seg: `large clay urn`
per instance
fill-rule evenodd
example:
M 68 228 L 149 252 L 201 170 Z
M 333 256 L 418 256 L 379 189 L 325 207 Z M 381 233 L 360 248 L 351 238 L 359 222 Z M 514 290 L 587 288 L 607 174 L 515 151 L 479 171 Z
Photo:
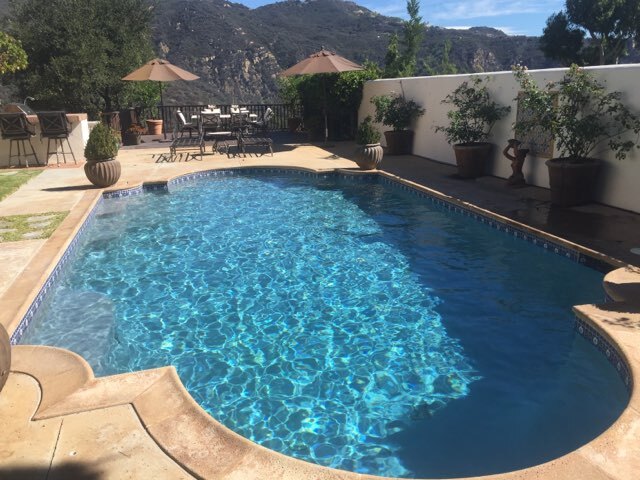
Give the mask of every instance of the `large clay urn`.
M 11 361 L 11 357 L 10 342 L 8 335 L 2 324 L 0 324 L 0 391 L 1 391 L 7 380 L 9 374 Z
M 103 161 L 88 161 L 84 166 L 85 173 L 90 182 L 95 185 L 102 188 L 108 187 L 115 184 L 119 180 L 121 173 L 121 163 L 115 158 Z
M 380 143 L 371 144 L 361 145 L 357 148 L 354 160 L 361 169 L 369 170 L 378 168 L 382 160 L 384 151 Z

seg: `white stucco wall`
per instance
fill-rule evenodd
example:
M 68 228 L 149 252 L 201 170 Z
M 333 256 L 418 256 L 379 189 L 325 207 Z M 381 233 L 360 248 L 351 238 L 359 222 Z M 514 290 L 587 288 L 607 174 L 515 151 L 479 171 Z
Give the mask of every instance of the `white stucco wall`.
M 414 100 L 426 108 L 426 113 L 416 121 L 414 126 L 415 134 L 413 154 L 455 165 L 455 159 L 452 148 L 446 141 L 443 133 L 434 133 L 434 126 L 447 124 L 446 114 L 450 106 L 440 102 L 471 74 L 428 77 L 375 80 L 365 84 L 359 115 L 360 120 L 376 111 L 369 100 L 373 96 L 391 92 L 404 93 L 407 98 Z M 598 186 L 597 201 L 606 204 L 640 213 L 640 150 L 636 149 L 623 161 L 616 160 L 610 153 L 605 142 L 593 156 L 604 160 Z M 515 100 L 519 87 L 510 71 L 478 75 L 491 77 L 488 86 L 494 100 L 502 104 L 511 106 L 510 114 L 494 126 L 490 141 L 496 145 L 488 173 L 507 179 L 511 173 L 510 162 L 501 153 L 506 144 L 508 139 L 514 136 L 513 129 L 517 108 Z M 608 90 L 622 92 L 624 100 L 633 111 L 640 113 L 640 64 L 631 64 L 588 68 L 598 80 L 604 82 Z M 548 176 L 545 159 L 528 156 L 523 169 L 527 183 L 548 188 Z M 530 72 L 541 87 L 548 81 L 560 80 L 567 69 L 531 70 Z M 388 129 L 380 125 L 380 131 Z M 392 156 L 385 161 L 393 161 Z

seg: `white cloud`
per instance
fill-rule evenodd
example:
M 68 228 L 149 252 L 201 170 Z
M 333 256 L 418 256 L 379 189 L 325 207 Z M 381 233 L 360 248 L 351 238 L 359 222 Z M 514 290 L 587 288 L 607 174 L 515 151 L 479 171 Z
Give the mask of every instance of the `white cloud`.
M 398 17 L 407 17 L 406 6 L 406 2 L 396 2 L 384 3 L 377 1 L 372 2 L 365 2 L 360 4 L 370 10 L 380 13 L 385 16 Z
M 527 32 L 523 31 L 523 30 L 507 26 L 493 26 L 489 28 L 500 30 L 506 34 L 511 36 L 520 35 L 527 35 Z M 442 27 L 447 29 L 462 30 L 467 30 L 475 26 L 466 25 L 464 26 L 448 26 Z
M 436 20 L 452 20 L 504 16 L 517 14 L 540 13 L 550 14 L 557 11 L 561 10 L 564 4 L 563 0 L 544 0 L 540 1 L 514 0 L 454 0 L 444 3 L 431 0 L 423 0 L 424 9 L 429 18 Z

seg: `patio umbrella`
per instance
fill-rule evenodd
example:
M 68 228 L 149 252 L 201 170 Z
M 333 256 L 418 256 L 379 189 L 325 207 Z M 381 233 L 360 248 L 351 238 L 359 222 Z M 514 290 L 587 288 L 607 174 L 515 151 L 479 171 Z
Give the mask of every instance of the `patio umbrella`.
M 146 64 L 121 79 L 127 81 L 157 81 L 159 85 L 161 99 L 160 104 L 161 108 L 163 107 L 162 82 L 169 82 L 177 80 L 184 80 L 189 81 L 198 79 L 199 77 L 176 66 L 165 60 L 156 58 L 146 63 Z M 166 139 L 166 131 L 163 121 L 163 131 Z
M 310 74 L 337 73 L 349 71 L 362 70 L 363 67 L 345 58 L 338 55 L 334 52 L 328 51 L 322 47 L 320 51 L 313 54 L 281 73 L 281 75 L 288 76 Z M 326 88 L 325 79 L 323 76 L 323 108 L 325 128 L 325 143 L 327 143 L 328 137 L 327 106 L 326 103 Z

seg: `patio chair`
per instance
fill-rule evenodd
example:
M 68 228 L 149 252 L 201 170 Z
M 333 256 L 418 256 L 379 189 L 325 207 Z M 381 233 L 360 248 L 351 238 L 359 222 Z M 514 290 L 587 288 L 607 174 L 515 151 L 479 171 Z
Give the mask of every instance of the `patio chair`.
M 71 126 L 64 111 L 49 111 L 45 112 L 36 112 L 39 121 L 41 132 L 41 138 L 47 138 L 47 158 L 46 163 L 48 164 L 49 158 L 52 154 L 56 154 L 56 160 L 58 165 L 60 164 L 59 155 L 62 154 L 64 163 L 66 164 L 66 156 L 70 154 L 77 165 L 77 162 L 69 141 Z M 64 145 L 65 139 L 70 152 L 65 152 Z M 51 142 L 53 139 L 55 150 L 51 150 Z
M 11 158 L 18 157 L 18 166 L 21 166 L 20 158 L 24 156 L 25 162 L 25 166 L 28 167 L 28 157 L 33 155 L 37 164 L 41 165 L 31 142 L 31 137 L 35 136 L 35 126 L 28 121 L 25 113 L 21 112 L 13 113 L 0 113 L 0 132 L 3 139 L 10 139 L 9 166 L 11 166 Z M 27 153 L 24 141 L 29 142 L 32 153 Z M 17 141 L 17 154 L 13 155 L 13 143 Z
M 251 126 L 255 129 L 260 131 L 261 133 L 265 133 L 268 128 L 268 124 L 274 115 L 272 108 L 267 108 L 264 112 L 262 118 L 256 121 L 249 122 Z
M 200 117 L 199 130 L 203 144 L 207 141 L 213 141 L 212 151 L 216 152 L 220 141 L 224 141 L 232 136 L 232 132 L 221 130 L 221 119 L 219 113 L 202 113 Z
M 179 133 L 181 138 L 185 132 L 189 132 L 189 137 L 192 137 L 193 132 L 198 132 L 199 128 L 198 124 L 191 122 L 187 122 L 183 113 L 179 110 L 176 110 L 176 118 L 177 122 L 176 125 L 177 133 Z M 176 134 L 174 137 L 178 135 Z

